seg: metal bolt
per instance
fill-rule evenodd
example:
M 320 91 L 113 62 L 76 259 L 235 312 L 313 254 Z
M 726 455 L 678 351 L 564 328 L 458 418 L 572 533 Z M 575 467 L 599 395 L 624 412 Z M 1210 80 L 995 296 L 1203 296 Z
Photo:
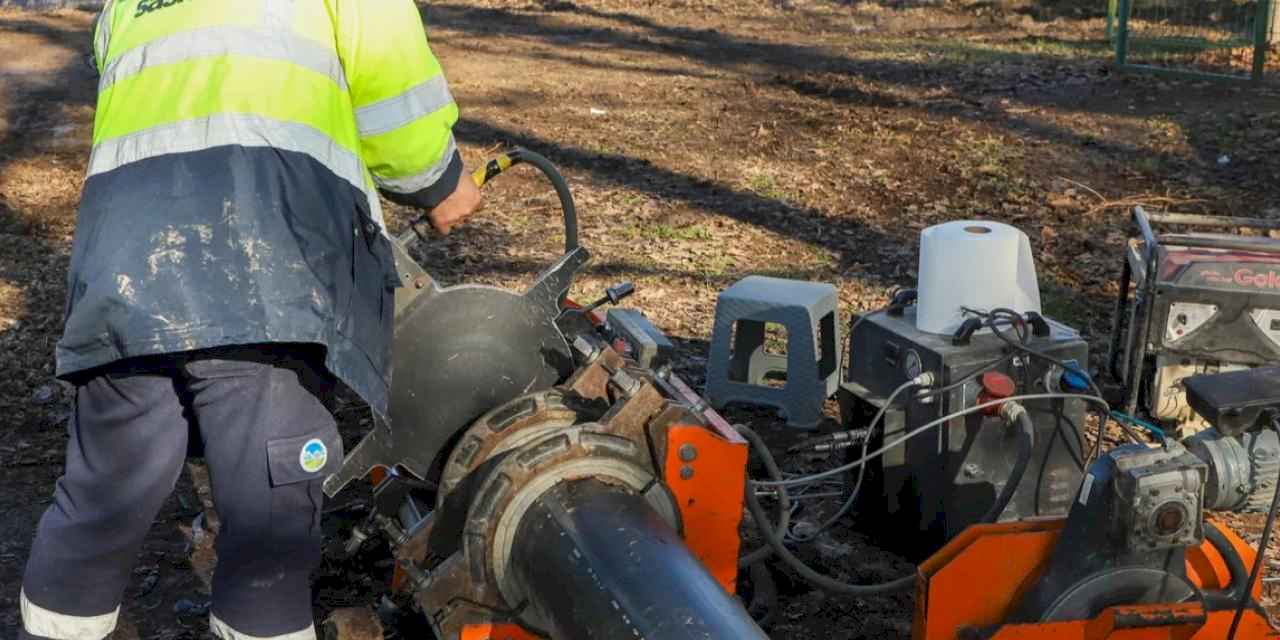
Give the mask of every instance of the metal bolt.
M 574 339 L 572 346 L 583 359 L 589 359 L 595 356 L 597 351 L 593 343 L 584 336 L 580 335 Z
M 611 377 L 611 382 L 615 384 L 625 395 L 630 396 L 635 394 L 640 390 L 642 383 L 638 380 L 624 371 L 618 369 Z
M 366 232 L 371 235 L 375 234 L 378 228 L 372 223 L 368 223 L 365 227 Z
M 426 276 L 421 275 L 414 279 L 413 285 L 417 289 L 423 289 L 427 284 L 427 280 Z
M 351 530 L 351 535 L 346 544 L 344 550 L 347 555 L 351 555 L 355 554 L 367 539 L 368 535 L 361 527 L 357 526 Z
M 685 480 L 691 479 L 694 475 L 694 469 L 690 466 L 686 465 L 681 467 L 680 473 L 680 477 Z
M 968 463 L 963 466 L 963 472 L 966 477 L 971 478 L 975 478 L 981 474 L 981 467 L 974 463 Z
M 693 462 L 697 457 L 697 449 L 692 444 L 686 443 L 679 448 L 679 456 L 682 461 L 687 462 Z

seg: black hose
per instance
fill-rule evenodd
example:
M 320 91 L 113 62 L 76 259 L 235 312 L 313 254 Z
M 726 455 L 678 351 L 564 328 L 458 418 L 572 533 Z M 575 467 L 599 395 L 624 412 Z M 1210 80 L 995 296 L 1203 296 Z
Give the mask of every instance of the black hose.
M 751 565 L 748 570 L 752 589 L 752 596 L 748 605 L 748 612 L 760 627 L 765 628 L 770 626 L 776 614 L 778 597 L 777 586 L 767 565 L 760 562 Z
M 511 167 L 525 163 L 535 166 L 548 178 L 557 194 L 562 211 L 565 236 L 565 254 L 578 248 L 578 223 L 574 199 L 566 180 L 552 162 L 542 155 L 524 148 L 517 148 L 507 153 L 502 154 L 488 161 L 484 166 L 473 173 L 471 178 L 477 187 L 482 187 L 490 180 Z M 428 240 L 417 226 L 427 218 L 423 216 L 410 222 L 409 227 L 417 238 L 424 243 Z M 399 237 L 403 244 L 411 240 L 406 233 Z
M 1019 428 L 1018 449 L 1014 465 L 1004 486 L 993 504 L 980 519 L 979 523 L 994 523 L 1008 506 L 1024 476 L 1032 456 L 1034 441 L 1034 425 L 1026 409 L 1020 409 L 1015 419 Z
M 1261 571 L 1278 510 L 1280 510 L 1280 490 L 1277 490 L 1273 497 L 1264 526 L 1261 539 L 1256 553 L 1253 565 L 1243 591 L 1239 598 L 1229 631 L 1227 640 L 1234 640 L 1243 613 L 1250 599 L 1252 589 L 1258 578 Z M 1280 479 L 1276 485 L 1280 488 Z
M 988 321 L 988 325 L 994 335 L 1013 348 L 1053 364 L 1068 372 L 1071 368 L 1065 362 L 1034 348 L 1011 339 L 1008 335 L 998 329 L 993 322 Z M 1110 417 L 1109 412 L 1099 413 L 1099 424 L 1098 433 L 1093 447 L 1087 460 L 1096 460 L 1101 450 L 1101 443 Z M 1135 443 L 1145 443 L 1128 425 L 1122 422 L 1117 422 L 1125 433 Z M 1086 375 L 1085 378 L 1090 388 L 1090 392 L 1100 398 L 1104 396 L 1092 378 Z
M 915 585 L 916 576 L 912 574 L 884 583 L 875 585 L 861 585 L 846 583 L 822 574 L 812 569 L 788 549 L 783 541 L 784 529 L 777 529 L 773 527 L 753 487 L 749 481 L 746 493 L 747 506 L 761 533 L 772 549 L 783 561 L 806 581 L 817 588 L 833 593 L 866 597 L 892 594 L 910 591 Z M 737 430 L 748 439 L 753 447 L 757 447 L 762 458 L 772 462 L 772 453 L 763 447 L 763 440 L 752 430 L 744 425 L 736 425 Z M 786 487 L 777 487 L 780 497 L 786 496 Z
M 912 574 L 884 583 L 875 585 L 859 585 L 846 583 L 816 572 L 788 550 L 782 540 L 782 532 L 776 530 L 768 523 L 767 516 L 753 490 L 746 493 L 748 508 L 757 522 L 762 524 L 761 531 L 778 556 L 807 582 L 820 589 L 833 593 L 864 597 L 886 595 L 910 591 L 915 585 L 916 576 Z
M 1223 590 L 1205 592 L 1205 605 L 1210 611 L 1217 610 L 1234 609 L 1242 592 L 1247 593 L 1245 586 L 1248 576 L 1248 570 L 1244 565 L 1243 560 L 1227 538 L 1214 523 L 1206 522 L 1204 528 L 1204 536 L 1211 544 L 1223 559 L 1227 567 L 1230 578 L 1230 582 Z
M 507 154 L 510 160 L 510 166 L 525 163 L 535 166 L 548 178 L 556 192 L 559 199 L 562 211 L 565 236 L 565 252 L 569 253 L 578 247 L 578 225 L 575 202 L 566 180 L 554 165 L 545 157 L 535 152 L 522 148 L 518 148 Z M 491 177 L 486 166 L 486 173 L 485 180 Z M 501 169 L 493 174 L 500 173 Z
M 735 425 L 738 431 L 748 439 L 751 448 L 761 459 L 771 479 L 782 481 L 783 475 L 771 451 L 758 434 L 744 425 Z M 791 500 L 785 487 L 780 487 L 778 505 L 778 512 L 776 530 L 784 532 L 788 530 L 790 523 Z M 738 567 L 747 567 L 768 558 L 773 554 L 773 546 L 767 544 L 740 557 Z M 747 495 L 754 495 L 755 487 L 748 481 L 745 490 Z M 768 522 L 761 522 L 759 526 L 762 532 L 767 531 Z

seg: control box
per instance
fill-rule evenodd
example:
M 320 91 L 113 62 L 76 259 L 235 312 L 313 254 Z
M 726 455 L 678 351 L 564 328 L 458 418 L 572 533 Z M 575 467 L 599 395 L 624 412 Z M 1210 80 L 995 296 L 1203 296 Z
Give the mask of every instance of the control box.
M 1014 395 L 1063 392 L 1081 383 L 1081 371 L 1087 362 L 1087 345 L 1075 330 L 1048 318 L 1026 345 L 1080 370 L 1064 371 L 1060 366 L 1014 349 L 990 331 L 979 331 L 965 338 L 920 332 L 915 325 L 915 306 L 899 310 L 875 312 L 851 323 L 847 364 L 839 395 L 845 429 L 861 429 L 897 387 L 926 371 L 933 374 L 936 388 L 955 386 L 948 391 L 922 397 L 912 389 L 900 395 L 870 435 L 872 450 L 936 419 L 981 403 L 982 384 L 976 372 L 988 370 L 1003 373 L 1014 382 Z M 1017 458 L 1017 435 L 997 416 L 979 411 L 951 419 L 908 440 L 871 462 L 859 502 L 860 520 L 874 524 L 873 536 L 913 557 L 925 557 L 983 516 L 1003 487 Z M 1081 481 L 1088 449 L 1084 434 L 1087 403 L 1079 399 L 1041 399 L 1022 402 L 1035 423 L 1034 456 L 1001 521 L 1066 514 Z M 849 450 L 851 460 L 861 456 L 860 445 Z

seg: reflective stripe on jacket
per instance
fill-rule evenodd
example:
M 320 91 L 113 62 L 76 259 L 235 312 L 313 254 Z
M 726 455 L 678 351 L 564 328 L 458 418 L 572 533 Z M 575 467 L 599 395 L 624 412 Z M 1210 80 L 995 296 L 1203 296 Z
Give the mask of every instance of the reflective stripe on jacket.
M 94 32 L 94 55 L 101 75 L 91 157 L 73 246 L 66 329 L 58 347 L 58 372 L 64 377 L 126 357 L 255 342 L 307 342 L 327 345 L 329 367 L 377 410 L 384 411 L 389 377 L 389 308 L 395 279 L 376 191 L 402 202 L 430 208 L 452 192 L 461 174 L 461 161 L 450 130 L 459 115 L 440 67 L 429 47 L 413 0 L 107 0 Z

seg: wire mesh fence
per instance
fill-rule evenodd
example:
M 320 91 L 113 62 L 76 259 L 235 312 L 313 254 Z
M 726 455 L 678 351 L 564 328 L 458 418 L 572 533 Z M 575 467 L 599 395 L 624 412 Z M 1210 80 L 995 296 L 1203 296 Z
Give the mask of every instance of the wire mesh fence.
M 1280 12 L 1274 11 L 1273 0 L 1110 0 L 1108 35 L 1115 44 L 1117 65 L 1127 69 L 1160 72 L 1198 77 L 1262 81 L 1270 61 L 1273 67 L 1278 58 L 1274 55 L 1280 32 Z

